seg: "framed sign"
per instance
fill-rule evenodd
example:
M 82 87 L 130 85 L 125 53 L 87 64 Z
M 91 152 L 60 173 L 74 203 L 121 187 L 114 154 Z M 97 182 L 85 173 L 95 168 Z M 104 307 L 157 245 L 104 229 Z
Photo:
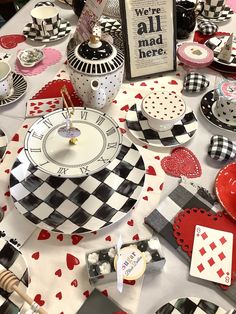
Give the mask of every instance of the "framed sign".
M 160 73 L 168 71 L 172 71 L 176 69 L 176 37 L 175 14 L 175 0 L 120 0 L 120 8 L 124 46 L 126 61 L 126 74 L 128 79 Z

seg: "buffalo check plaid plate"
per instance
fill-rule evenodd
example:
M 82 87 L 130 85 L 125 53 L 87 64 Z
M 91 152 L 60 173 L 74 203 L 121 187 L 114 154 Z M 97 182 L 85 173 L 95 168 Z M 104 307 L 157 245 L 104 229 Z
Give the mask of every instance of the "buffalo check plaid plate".
M 0 264 L 6 269 L 10 271 L 15 274 L 15 275 L 20 281 L 18 286 L 22 291 L 26 292 L 28 285 L 28 270 L 24 259 L 21 253 L 14 247 L 3 239 L 0 239 Z M 0 313 L 6 313 L 17 314 L 20 310 L 22 306 L 24 301 L 20 298 L 16 292 L 9 293 L 0 288 Z
M 118 221 L 122 218 L 131 210 L 138 199 L 144 183 L 145 169 L 143 160 L 136 146 L 124 137 L 120 151 L 116 158 L 105 168 L 101 171 L 87 177 L 70 179 L 51 176 L 39 170 L 28 161 L 24 151 L 21 151 L 11 171 L 10 180 L 10 192 L 16 207 L 26 218 L 39 227 L 53 231 L 69 234 L 76 233 L 92 232 L 100 229 Z
M 127 127 L 134 137 L 150 145 L 158 147 L 171 147 L 180 145 L 185 143 L 191 139 L 194 135 L 197 129 L 198 125 L 197 120 L 191 108 L 187 107 L 185 115 L 182 120 L 176 122 L 172 129 L 167 131 L 159 132 L 150 128 L 147 118 L 142 115 L 141 108 L 141 104 L 134 104 L 129 110 L 126 116 L 126 121 Z
M 178 251 L 186 260 L 190 262 L 190 258 L 182 249 L 177 243 L 173 233 L 173 223 L 176 216 L 179 212 L 185 209 L 190 208 L 202 208 L 208 211 L 217 212 L 218 208 L 214 206 L 216 199 L 212 197 L 208 191 L 202 187 L 196 186 L 194 183 L 186 181 L 188 182 L 181 182 L 160 204 L 157 209 L 156 209 L 145 219 L 145 223 L 149 225 L 152 229 L 158 233 L 170 243 L 176 251 Z M 236 283 L 234 283 L 226 290 L 220 290 L 224 293 L 235 302 L 236 294 Z
M 167 303 L 155 312 L 157 314 L 209 314 L 226 314 L 226 311 L 220 307 L 213 303 L 205 300 L 193 297 L 185 297 L 187 298 L 183 298 L 175 299 Z

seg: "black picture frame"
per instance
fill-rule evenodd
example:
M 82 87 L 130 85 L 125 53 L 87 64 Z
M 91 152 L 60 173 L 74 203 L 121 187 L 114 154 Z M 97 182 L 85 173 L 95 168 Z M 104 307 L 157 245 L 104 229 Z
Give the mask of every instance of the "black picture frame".
M 123 40 L 125 57 L 126 77 L 128 79 L 132 79 L 150 76 L 176 70 L 176 15 L 175 0 L 119 0 L 122 28 Z

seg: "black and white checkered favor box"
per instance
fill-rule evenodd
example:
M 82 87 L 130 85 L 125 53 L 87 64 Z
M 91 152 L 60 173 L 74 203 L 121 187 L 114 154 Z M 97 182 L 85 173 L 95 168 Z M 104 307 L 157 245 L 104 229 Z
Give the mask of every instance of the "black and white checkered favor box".
M 208 155 L 213 159 L 220 161 L 226 161 L 230 159 L 236 158 L 236 145 L 226 137 L 221 135 L 216 135 L 212 136 L 208 150 Z
M 116 246 L 104 249 L 98 250 L 91 252 L 86 255 L 86 261 L 89 280 L 92 284 L 96 284 L 98 281 L 102 283 L 110 282 L 117 280 L 117 276 L 116 271 L 114 265 L 115 258 L 117 254 Z M 166 261 L 163 255 L 160 243 L 157 237 L 154 238 L 141 240 L 140 241 L 124 244 L 123 243 L 122 248 L 131 246 L 136 249 L 137 249 L 143 253 L 146 261 L 146 268 L 145 273 L 160 271 L 163 267 Z
M 187 92 L 200 92 L 204 90 L 209 86 L 209 82 L 206 77 L 206 76 L 196 72 L 190 72 L 185 76 L 183 84 L 183 90 Z
M 198 26 L 199 31 L 204 35 L 211 35 L 218 31 L 218 26 L 214 23 L 210 21 L 203 21 L 199 23 Z

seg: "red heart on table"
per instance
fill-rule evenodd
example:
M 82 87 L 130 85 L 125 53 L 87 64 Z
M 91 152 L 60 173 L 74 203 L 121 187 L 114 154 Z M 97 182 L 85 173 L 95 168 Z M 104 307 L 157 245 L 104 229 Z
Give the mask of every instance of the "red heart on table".
M 49 239 L 51 235 L 50 234 L 47 230 L 43 229 L 42 229 L 39 234 L 37 239 L 40 240 L 45 240 Z
M 78 282 L 77 279 L 75 279 L 71 282 L 71 286 L 77 287 L 78 286 Z
M 84 293 L 83 291 L 83 295 L 87 298 L 88 298 L 90 294 L 88 290 L 87 289 Z
M 28 128 L 28 125 L 23 125 L 23 128 Z
M 45 303 L 45 302 L 42 298 L 41 294 L 37 294 L 34 299 L 34 300 L 39 306 L 43 306 Z
M 8 197 L 10 197 L 10 192 L 8 190 L 7 193 L 6 191 L 4 195 Z
M 11 169 L 7 169 L 6 168 L 5 173 L 9 174 L 10 170 Z
M 170 80 L 172 81 L 168 82 L 169 83 L 167 84 L 176 85 L 178 84 L 176 80 Z
M 234 220 L 225 212 L 212 213 L 203 209 L 198 209 L 194 208 L 192 209 L 186 209 L 178 214 L 175 219 L 173 225 L 174 235 L 178 244 L 182 247 L 183 251 L 185 251 L 190 256 L 192 255 L 193 243 L 194 240 L 195 226 L 199 225 L 219 230 L 233 233 L 234 237 L 233 246 L 232 274 L 232 278 L 236 278 L 236 225 Z
M 104 239 L 107 241 L 111 241 L 111 236 L 108 236 Z
M 57 297 L 60 301 L 62 298 L 62 294 L 63 293 L 59 292 L 56 294 L 56 299 Z
M 139 85 L 142 86 L 146 86 L 148 85 L 144 82 L 143 82 Z
M 135 234 L 132 239 L 138 241 L 139 241 L 139 235 L 137 234 Z
M 146 173 L 150 175 L 154 175 L 155 177 L 156 173 L 156 172 L 153 166 L 148 166 L 148 170 L 147 168 Z
M 31 257 L 36 260 L 38 260 L 40 255 L 40 253 L 38 252 L 34 252 L 36 253 L 33 253 Z
M 63 234 L 59 234 L 57 237 L 57 238 L 59 241 L 63 241 L 63 237 L 64 239 Z
M 19 154 L 22 150 L 24 147 L 20 147 L 17 152 Z
M 161 183 L 161 185 L 159 187 L 160 190 L 162 190 L 164 185 L 164 183 Z
M 146 149 L 148 148 L 148 145 L 143 145 L 142 147 Z
M 107 298 L 108 296 L 108 291 L 106 289 L 101 292 L 104 294 Z
M 146 201 L 148 201 L 148 197 L 146 196 L 145 196 L 142 198 Z
M 133 226 L 134 224 L 134 222 L 132 218 L 131 220 L 127 221 L 127 223 L 129 226 Z
M 184 147 L 178 147 L 174 149 L 173 149 L 171 153 L 171 156 L 164 157 L 161 161 L 161 166 L 166 173 L 170 175 L 175 177 L 179 177 L 184 176 L 188 178 L 193 178 L 200 177 L 202 173 L 201 166 L 198 160 L 194 154 L 193 155 L 192 151 Z
M 61 277 L 62 276 L 62 272 L 61 269 L 58 269 L 55 273 L 56 276 Z
M 123 128 L 119 128 L 122 134 L 126 133 L 126 130 Z
M 125 122 L 125 118 L 119 118 L 120 123 L 121 122 Z
M 69 270 L 73 270 L 75 266 L 79 265 L 80 263 L 80 262 L 78 258 L 71 254 L 67 253 L 66 260 L 67 266 Z
M 137 99 L 143 99 L 142 95 L 139 93 L 134 97 Z
M 72 244 L 75 245 L 79 243 L 83 238 L 83 236 L 77 235 L 73 235 L 71 236 L 72 242 Z
M 0 45 L 5 49 L 11 49 L 16 47 L 18 43 L 24 42 L 26 39 L 27 38 L 23 35 L 14 34 L 12 35 L 5 35 L 0 37 Z
M 128 112 L 129 108 L 129 107 L 130 106 L 126 105 L 124 106 L 119 110 L 124 111 Z
M 14 141 L 18 142 L 19 140 L 19 134 L 16 133 L 12 138 L 12 141 Z
M 149 191 L 153 191 L 153 188 L 152 187 L 148 187 L 147 189 L 148 193 Z
M 2 211 L 5 211 L 3 212 L 7 211 L 7 206 L 6 205 L 2 207 Z

